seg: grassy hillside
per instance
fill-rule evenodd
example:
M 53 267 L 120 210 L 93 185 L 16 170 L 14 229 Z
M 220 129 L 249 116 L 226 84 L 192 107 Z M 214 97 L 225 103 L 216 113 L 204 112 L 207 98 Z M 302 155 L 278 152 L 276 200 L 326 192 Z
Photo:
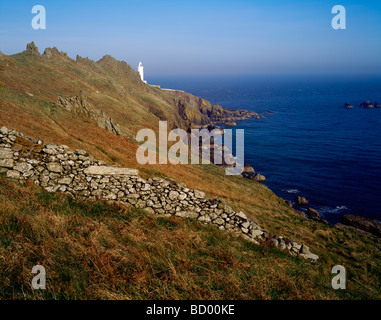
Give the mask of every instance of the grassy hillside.
M 127 211 L 123 208 L 101 203 L 80 202 L 62 194 L 50 194 L 30 183 L 24 186 L 14 185 L 0 177 L 0 279 L 1 283 L 0 296 L 6 299 L 197 299 L 313 299 L 364 298 L 375 297 L 375 288 L 359 286 L 352 272 L 347 292 L 338 292 L 331 289 L 329 271 L 324 263 L 316 264 L 294 257 L 272 247 L 260 247 L 210 226 L 204 226 L 194 221 L 177 218 L 156 218 L 138 210 Z M 31 269 L 36 264 L 44 265 L 47 273 L 47 290 L 33 291 L 30 284 L 32 278 Z
M 202 226 L 195 222 L 176 219 L 157 219 L 137 211 L 128 212 L 102 203 L 92 204 L 75 201 L 63 195 L 51 195 L 33 186 L 18 186 L 1 179 L 0 192 L 0 265 L 1 296 L 7 298 L 83 298 L 242 298 L 246 299 L 305 298 L 311 299 L 338 298 L 381 298 L 381 243 L 347 231 L 340 230 L 302 218 L 264 185 L 236 176 L 226 176 L 223 169 L 212 165 L 159 165 L 141 166 L 136 163 L 135 154 L 137 146 L 134 140 L 137 130 L 146 127 L 157 129 L 159 119 L 169 119 L 172 125 L 186 126 L 177 109 L 177 97 L 142 83 L 131 67 L 108 56 L 97 62 L 79 58 L 77 62 L 62 55 L 50 58 L 24 52 L 0 58 L 0 124 L 45 141 L 87 150 L 90 154 L 109 163 L 139 169 L 142 177 L 167 176 L 186 183 L 188 187 L 205 191 L 209 197 L 221 197 L 234 208 L 241 209 L 269 231 L 308 245 L 321 258 L 314 264 L 289 256 L 276 249 L 257 247 L 213 228 Z M 81 90 L 86 91 L 90 102 L 96 107 L 102 109 L 119 124 L 125 137 L 115 135 L 97 126 L 95 122 L 62 109 L 55 104 L 59 96 L 76 96 Z M 30 291 L 31 267 L 38 262 L 47 266 L 50 289 L 42 294 Z M 338 264 L 344 265 L 348 272 L 348 289 L 337 292 L 330 287 L 331 268 Z M 187 105 L 197 114 L 196 100 Z

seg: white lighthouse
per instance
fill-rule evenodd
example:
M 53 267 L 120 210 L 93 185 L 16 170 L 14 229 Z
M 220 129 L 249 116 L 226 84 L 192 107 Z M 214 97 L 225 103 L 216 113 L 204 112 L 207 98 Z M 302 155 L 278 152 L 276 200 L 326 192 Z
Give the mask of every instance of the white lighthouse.
M 144 68 L 142 62 L 139 62 L 138 69 L 139 74 L 140 74 L 141 79 L 145 84 L 146 82 L 144 79 Z

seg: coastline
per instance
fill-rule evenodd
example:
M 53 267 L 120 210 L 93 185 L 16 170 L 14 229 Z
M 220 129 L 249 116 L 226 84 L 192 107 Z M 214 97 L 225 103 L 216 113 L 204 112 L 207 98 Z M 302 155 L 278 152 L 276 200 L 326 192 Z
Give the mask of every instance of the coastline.
M 292 199 L 285 199 L 276 192 L 277 196 L 285 201 L 289 207 L 293 209 L 296 213 L 304 218 L 328 225 L 332 227 L 349 230 L 376 239 L 381 238 L 381 224 L 379 220 L 360 215 L 344 213 L 340 214 L 339 221 L 332 221 L 324 219 L 319 212 L 313 205 L 312 207 L 307 199 L 309 194 L 300 194 L 299 190 L 291 187 L 289 190 L 283 190 L 296 196 Z M 273 111 L 267 111 L 262 114 L 247 110 L 237 109 L 231 109 L 215 105 L 219 108 L 216 110 L 223 110 L 218 117 L 213 114 L 214 110 L 210 113 L 211 117 L 209 117 L 214 127 L 221 128 L 217 125 L 223 125 L 223 128 L 228 127 L 239 127 L 238 122 L 250 119 L 263 119 L 265 115 L 276 113 Z M 249 179 L 261 183 L 265 183 L 266 177 L 256 172 L 250 163 L 245 162 L 245 166 L 241 174 L 243 178 Z M 171 90 L 172 93 L 177 92 L 184 94 L 193 95 L 187 92 L 179 90 Z M 336 209 L 339 210 L 348 209 L 344 206 L 337 206 Z M 205 101 L 206 100 L 200 97 L 201 101 Z

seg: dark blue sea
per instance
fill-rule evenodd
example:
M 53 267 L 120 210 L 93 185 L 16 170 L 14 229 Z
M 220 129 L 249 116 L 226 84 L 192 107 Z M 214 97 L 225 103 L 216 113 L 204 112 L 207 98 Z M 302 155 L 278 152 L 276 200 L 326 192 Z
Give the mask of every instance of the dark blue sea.
M 258 76 L 184 77 L 159 77 L 148 79 L 148 83 L 159 84 L 163 87 L 183 90 L 204 98 L 215 104 L 234 109 L 246 109 L 261 113 L 271 110 L 275 112 L 262 119 L 250 119 L 237 123 L 237 128 L 245 129 L 245 161 L 251 164 L 256 171 L 266 176 L 266 185 L 282 198 L 294 201 L 296 196 L 303 195 L 309 200 L 310 206 L 318 210 L 321 215 L 331 223 L 337 222 L 342 214 L 347 213 L 364 216 L 381 220 L 381 108 L 368 109 L 360 108 L 360 103 L 366 100 L 381 103 L 381 76 L 280 76 Z M 352 103 L 353 109 L 344 108 L 344 102 Z

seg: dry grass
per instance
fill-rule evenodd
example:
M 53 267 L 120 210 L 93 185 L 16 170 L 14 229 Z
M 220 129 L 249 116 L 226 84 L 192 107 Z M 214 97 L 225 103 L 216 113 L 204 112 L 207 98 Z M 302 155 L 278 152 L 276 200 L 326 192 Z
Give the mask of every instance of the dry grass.
M 0 88 L 0 124 L 20 131 L 31 137 L 44 139 L 46 143 L 56 143 L 87 150 L 92 155 L 107 162 L 139 169 L 142 176 L 167 176 L 186 183 L 188 187 L 205 191 L 209 197 L 223 197 L 233 208 L 242 210 L 270 231 L 309 245 L 312 251 L 320 256 L 319 262 L 315 265 L 288 256 L 276 250 L 251 246 L 222 232 L 187 221 L 154 219 L 136 211 L 128 214 L 102 204 L 85 204 L 70 201 L 61 195 L 49 196 L 31 187 L 21 188 L 8 184 L 2 179 L 0 210 L 2 246 L 0 259 L 7 259 L 5 264 L 0 263 L 3 279 L 2 292 L 5 297 L 22 298 L 24 293 L 30 297 L 36 294 L 29 289 L 31 264 L 38 260 L 43 261 L 53 270 L 49 281 L 57 287 L 43 296 L 54 298 L 155 298 L 248 298 L 380 298 L 381 266 L 380 242 L 301 218 L 265 186 L 239 177 L 226 176 L 221 168 L 211 165 L 163 165 L 141 166 L 136 163 L 135 154 L 137 146 L 133 139 L 137 131 L 144 127 L 157 128 L 159 119 L 149 111 L 149 102 L 168 116 L 174 113 L 173 97 L 156 89 L 143 87 L 134 82 L 134 75 L 130 71 L 122 73 L 112 71 L 113 66 L 103 62 L 91 67 L 67 59 L 48 60 L 23 53 L 7 58 L 7 66 L 0 75 L 7 84 L 6 88 Z M 59 95 L 77 95 L 80 88 L 88 92 L 90 101 L 97 107 L 101 107 L 120 124 L 126 138 L 116 136 L 98 127 L 95 123 L 57 108 L 53 103 Z M 349 271 L 348 291 L 336 292 L 330 288 L 330 269 L 337 264 L 343 264 Z M 90 212 L 102 209 L 96 216 L 82 214 L 78 207 Z M 59 207 L 61 199 L 65 199 L 66 207 Z M 133 277 L 124 267 L 134 269 Z M 103 243 L 96 240 L 95 235 L 101 235 Z M 58 206 L 50 204 L 50 196 Z M 43 194 L 42 200 L 35 194 Z M 25 92 L 34 93 L 32 97 Z
M 259 247 L 213 227 L 204 226 L 194 221 L 175 218 L 157 218 L 136 210 L 131 211 L 103 203 L 87 203 L 75 200 L 63 194 L 50 194 L 30 183 L 24 186 L 13 185 L 0 177 L 0 297 L 4 299 L 309 299 L 338 298 L 335 291 L 330 288 L 329 271 L 322 268 L 269 247 Z M 31 269 L 36 264 L 42 264 L 47 270 L 47 291 L 33 291 L 29 285 L 32 278 Z

